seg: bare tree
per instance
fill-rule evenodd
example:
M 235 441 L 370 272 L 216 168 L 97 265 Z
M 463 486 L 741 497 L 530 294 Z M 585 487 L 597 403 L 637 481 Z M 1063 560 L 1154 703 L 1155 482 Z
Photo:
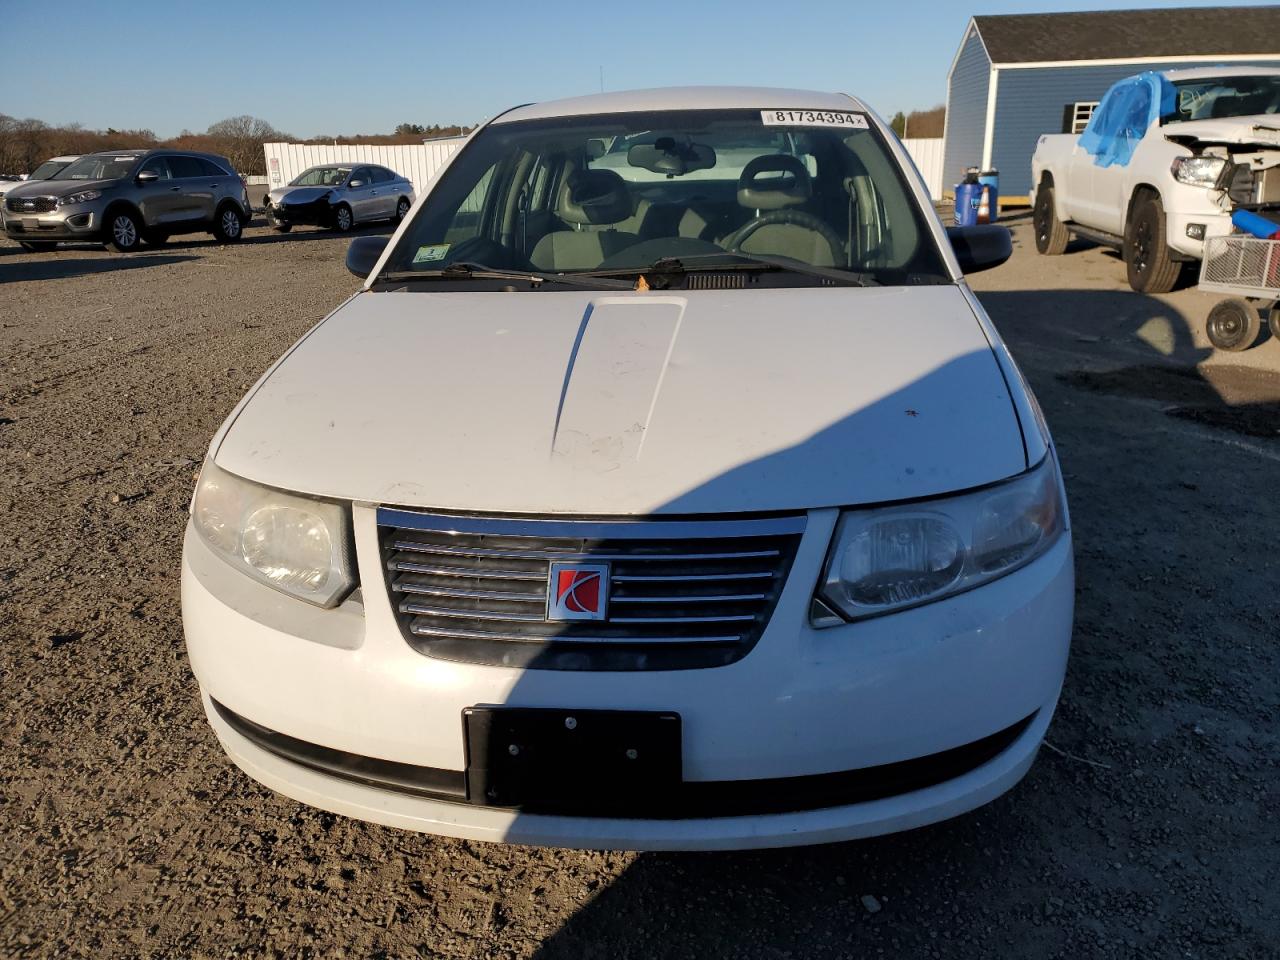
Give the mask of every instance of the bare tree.
M 208 128 L 206 135 L 217 147 L 217 151 L 227 157 L 240 174 L 249 175 L 265 173 L 265 160 L 262 147 L 265 142 L 292 139 L 273 127 L 267 121 L 248 115 L 242 115 L 217 122 Z

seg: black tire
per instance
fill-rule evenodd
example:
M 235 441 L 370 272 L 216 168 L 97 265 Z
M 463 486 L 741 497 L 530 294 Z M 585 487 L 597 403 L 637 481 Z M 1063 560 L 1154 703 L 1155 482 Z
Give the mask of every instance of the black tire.
M 407 214 L 411 206 L 409 200 L 405 197 L 400 197 L 397 203 L 396 213 L 394 217 L 394 223 L 400 223 Z
M 57 249 L 57 243 L 48 241 L 40 242 L 30 242 L 24 241 L 19 244 L 24 248 L 30 252 L 39 253 L 51 252 Z
M 1035 234 L 1036 248 L 1039 254 L 1055 256 L 1064 253 L 1070 239 L 1070 235 L 1064 223 L 1058 219 L 1056 212 L 1054 188 L 1049 184 L 1043 181 L 1038 189 L 1033 210 L 1033 223 Z
M 1280 302 L 1272 304 L 1269 310 L 1268 325 L 1272 338 L 1280 342 Z
M 1166 240 L 1166 222 L 1162 204 L 1158 195 L 1148 194 L 1136 202 L 1126 227 L 1123 249 L 1123 256 L 1127 269 L 1128 281 L 1132 289 L 1138 292 L 1153 294 L 1166 293 L 1173 289 L 1181 273 L 1182 264 L 1172 259 Z
M 228 203 L 218 209 L 215 215 L 212 231 L 212 235 L 221 243 L 234 243 L 242 239 L 244 224 L 240 211 L 233 205 Z
M 1244 350 L 1253 345 L 1260 333 L 1261 321 L 1258 310 L 1248 301 L 1238 298 L 1231 298 L 1219 302 L 1210 311 L 1206 325 L 1206 331 L 1211 342 L 1218 349 L 1235 352 Z
M 137 215 L 129 209 L 119 207 L 109 212 L 105 225 L 105 243 L 116 251 L 125 253 L 137 251 L 142 242 L 142 226 Z
M 341 233 L 349 232 L 354 226 L 354 219 L 350 207 L 344 203 L 335 208 L 333 215 L 333 225 L 334 229 Z
M 143 232 L 143 239 L 148 246 L 157 247 L 163 246 L 169 241 L 170 237 L 167 233 L 161 231 L 149 230 Z
M 272 228 L 276 233 L 287 234 L 292 230 L 293 226 L 292 224 L 280 224 L 272 222 Z

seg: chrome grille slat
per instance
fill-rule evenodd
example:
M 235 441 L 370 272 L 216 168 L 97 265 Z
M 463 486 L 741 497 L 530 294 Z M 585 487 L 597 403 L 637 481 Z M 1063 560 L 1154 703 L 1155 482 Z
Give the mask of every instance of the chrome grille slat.
M 388 591 L 406 640 L 422 654 L 446 659 L 547 669 L 604 670 L 663 670 L 717 666 L 742 658 L 760 637 L 781 594 L 805 525 L 803 515 L 698 520 L 582 520 L 443 516 L 379 507 L 378 524 Z M 554 563 L 608 564 L 609 574 L 602 620 L 548 620 L 548 590 Z

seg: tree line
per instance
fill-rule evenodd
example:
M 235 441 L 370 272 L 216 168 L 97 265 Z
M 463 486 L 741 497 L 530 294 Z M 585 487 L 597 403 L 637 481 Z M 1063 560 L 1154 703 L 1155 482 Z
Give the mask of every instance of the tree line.
M 184 130 L 175 137 L 161 139 L 150 129 L 89 129 L 80 124 L 57 126 L 32 118 L 20 119 L 0 113 L 0 174 L 29 174 L 43 161 L 52 157 L 123 149 L 166 147 L 218 154 L 227 157 L 241 176 L 266 174 L 263 146 L 266 142 L 407 144 L 420 143 L 424 138 L 462 135 L 475 128 L 402 123 L 390 134 L 321 136 L 300 140 L 275 128 L 267 121 L 248 115 L 233 117 L 215 123 L 202 133 Z
M 944 135 L 945 115 L 945 105 L 939 105 L 927 110 L 916 110 L 906 114 L 899 110 L 890 121 L 890 125 L 900 138 L 939 138 Z

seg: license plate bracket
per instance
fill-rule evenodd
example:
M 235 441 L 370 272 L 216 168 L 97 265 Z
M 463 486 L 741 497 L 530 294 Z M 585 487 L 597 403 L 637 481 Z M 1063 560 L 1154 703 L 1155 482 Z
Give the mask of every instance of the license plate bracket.
M 658 812 L 675 798 L 682 776 L 681 718 L 677 713 L 532 708 L 474 707 L 463 710 L 467 763 L 468 798 L 471 803 L 562 815 L 622 815 Z

